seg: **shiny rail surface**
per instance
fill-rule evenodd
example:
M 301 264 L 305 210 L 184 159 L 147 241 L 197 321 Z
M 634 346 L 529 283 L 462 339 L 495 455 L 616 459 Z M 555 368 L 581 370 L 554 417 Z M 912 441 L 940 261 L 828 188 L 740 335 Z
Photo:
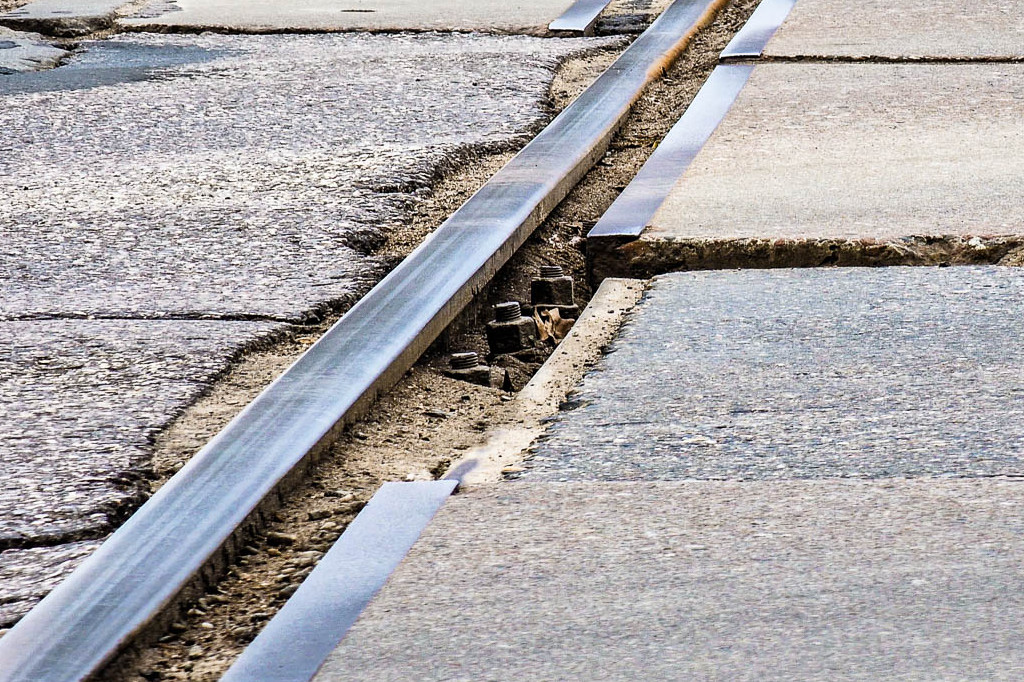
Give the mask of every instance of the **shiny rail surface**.
M 455 480 L 384 484 L 287 602 L 247 648 L 222 678 L 221 682 L 303 682 L 310 680 L 419 537 L 424 529 L 458 484 Z
M 747 81 L 753 66 L 732 64 L 717 66 L 682 116 L 658 146 L 634 178 L 616 199 L 587 235 L 588 240 L 604 238 L 638 238 L 676 183 L 692 162 L 723 119 Z
M 227 549 L 234 534 L 288 477 L 335 439 L 341 427 L 362 412 L 380 393 L 394 384 L 599 158 L 643 89 L 675 59 L 698 29 L 711 19 L 725 0 L 677 0 L 591 86 L 355 306 L 296 362 L 201 450 L 90 557 L 0 640 L 0 681 L 58 682 L 84 679 L 97 673 Z
M 610 0 L 577 0 L 562 15 L 549 24 L 548 29 L 553 32 L 565 32 L 588 36 L 593 34 L 595 25 L 601 12 L 610 4 Z
M 763 0 L 742 28 L 719 56 L 722 62 L 759 58 L 766 47 L 768 42 L 787 17 L 795 4 L 797 0 Z

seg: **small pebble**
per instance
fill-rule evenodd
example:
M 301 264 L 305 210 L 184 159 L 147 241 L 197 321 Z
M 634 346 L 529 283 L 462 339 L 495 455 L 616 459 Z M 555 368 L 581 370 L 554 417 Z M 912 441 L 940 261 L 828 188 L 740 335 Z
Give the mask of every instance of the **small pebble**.
M 298 541 L 298 537 L 292 534 L 272 531 L 272 532 L 267 533 L 266 538 L 268 544 L 279 546 L 292 545 Z
M 197 644 L 189 648 L 188 653 L 188 658 L 194 660 L 202 657 L 204 653 L 204 649 L 199 645 Z

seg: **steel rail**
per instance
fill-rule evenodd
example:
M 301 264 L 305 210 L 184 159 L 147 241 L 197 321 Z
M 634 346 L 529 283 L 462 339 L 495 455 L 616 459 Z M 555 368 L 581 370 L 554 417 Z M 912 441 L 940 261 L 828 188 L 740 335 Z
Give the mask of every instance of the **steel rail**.
M 564 32 L 588 36 L 592 35 L 600 13 L 610 4 L 610 0 L 576 0 L 563 14 L 549 24 L 548 29 L 553 32 Z
M 769 41 L 788 16 L 797 0 L 762 0 L 754 12 L 738 33 L 730 42 L 720 56 L 720 61 L 724 62 L 738 60 L 756 59 L 761 56 Z
M 659 208 L 725 117 L 746 84 L 754 68 L 753 64 L 732 62 L 756 60 L 787 16 L 797 0 L 763 0 L 719 57 L 719 63 L 679 120 L 658 146 L 641 169 L 587 235 L 587 254 L 590 277 L 596 283 L 607 276 L 627 276 L 632 274 L 622 270 L 618 249 L 640 238 Z
M 683 114 L 645 163 L 637 174 L 588 233 L 588 244 L 595 239 L 631 240 L 639 237 L 678 180 L 689 166 L 722 121 L 752 72 L 753 66 L 742 64 L 718 65 Z
M 246 649 L 222 678 L 220 682 L 304 682 L 311 679 L 414 544 L 428 524 L 459 483 L 455 479 L 423 482 L 385 483 L 303 582 L 295 593 Z
M 0 639 L 0 682 L 81 680 L 96 674 L 201 576 L 204 569 L 229 552 L 235 532 L 258 512 L 262 503 L 336 437 L 346 421 L 358 416 L 382 391 L 392 386 L 486 283 L 597 160 L 647 84 L 672 63 L 698 29 L 710 21 L 724 0 L 676 0 L 593 84 L 325 334 L 302 357 L 237 416 L 67 578 Z

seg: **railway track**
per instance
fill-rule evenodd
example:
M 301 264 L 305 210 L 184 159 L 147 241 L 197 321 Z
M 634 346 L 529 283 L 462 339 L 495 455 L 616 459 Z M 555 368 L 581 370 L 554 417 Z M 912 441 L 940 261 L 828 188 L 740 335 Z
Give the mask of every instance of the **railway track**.
M 536 228 L 607 150 L 610 141 L 648 84 L 658 78 L 724 3 L 704 0 L 677 0 L 594 84 L 331 329 L 293 367 L 273 383 L 117 531 L 83 565 L 0 640 L 0 680 L 72 680 L 93 677 L 129 645 L 160 631 L 237 557 L 240 533 L 262 523 L 262 517 L 342 431 L 399 378 L 489 282 Z

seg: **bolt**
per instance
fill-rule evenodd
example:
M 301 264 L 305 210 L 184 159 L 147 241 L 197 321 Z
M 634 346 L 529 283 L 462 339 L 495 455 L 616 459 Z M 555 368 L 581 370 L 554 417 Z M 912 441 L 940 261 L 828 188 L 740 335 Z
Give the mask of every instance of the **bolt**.
M 564 275 L 562 267 L 558 265 L 540 265 L 540 278 L 551 279 L 561 277 Z
M 478 353 L 471 351 L 470 352 L 456 353 L 451 356 L 450 361 L 450 368 L 457 370 L 463 370 L 475 368 L 479 363 Z
M 512 322 L 518 320 L 522 315 L 521 310 L 521 306 L 519 302 L 512 301 L 499 304 L 495 306 L 495 312 L 496 320 L 500 322 Z
M 523 316 L 520 304 L 516 302 L 505 302 L 495 306 L 495 321 L 488 323 L 486 329 L 488 341 L 492 353 L 496 354 L 513 353 L 532 345 L 537 335 L 536 324 L 532 318 Z
M 485 386 L 490 386 L 490 367 L 480 363 L 478 354 L 474 352 L 463 352 L 453 354 L 449 359 L 450 368 L 443 373 L 450 378 L 462 380 Z

